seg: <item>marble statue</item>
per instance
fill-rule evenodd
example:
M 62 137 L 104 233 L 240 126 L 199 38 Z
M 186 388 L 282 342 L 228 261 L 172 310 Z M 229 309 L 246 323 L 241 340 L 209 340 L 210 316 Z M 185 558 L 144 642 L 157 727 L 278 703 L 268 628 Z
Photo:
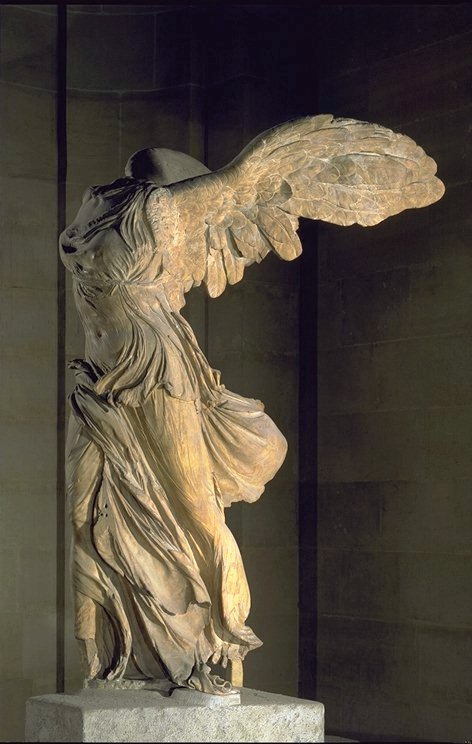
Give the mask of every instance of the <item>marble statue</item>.
M 374 225 L 404 209 L 426 206 L 441 198 L 445 186 L 435 177 L 436 165 L 411 139 L 374 124 L 322 115 L 298 118 L 258 135 L 228 166 L 213 172 L 189 156 L 159 147 L 138 152 L 127 161 L 126 176 L 110 184 L 88 188 L 76 218 L 60 237 L 61 258 L 72 274 L 75 299 L 86 337 L 85 358 L 72 361 L 78 380 L 70 399 L 72 409 L 67 446 L 67 487 L 73 531 L 72 573 L 75 602 L 75 634 L 81 644 L 88 680 L 166 680 L 172 685 L 214 694 L 231 693 L 231 684 L 213 673 L 212 664 L 237 664 L 262 643 L 246 622 L 250 607 L 250 594 L 238 545 L 225 523 L 225 508 L 237 501 L 255 502 L 282 464 L 287 450 L 286 440 L 265 412 L 262 403 L 227 390 L 199 347 L 192 329 L 180 314 L 185 293 L 204 282 L 211 298 L 243 279 L 245 269 L 272 251 L 285 261 L 296 259 L 302 249 L 297 233 L 299 216 L 344 225 Z

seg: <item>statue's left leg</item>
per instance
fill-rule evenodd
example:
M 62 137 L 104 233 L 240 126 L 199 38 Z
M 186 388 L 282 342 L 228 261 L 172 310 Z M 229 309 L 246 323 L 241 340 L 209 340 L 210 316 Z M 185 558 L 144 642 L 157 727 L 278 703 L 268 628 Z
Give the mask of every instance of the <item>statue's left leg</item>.
M 232 659 L 242 659 L 250 648 L 255 648 L 262 643 L 245 623 L 250 607 L 250 594 L 239 548 L 234 537 L 226 524 L 221 501 L 215 489 L 214 473 L 202 431 L 202 414 L 195 402 L 176 399 L 164 392 L 153 397 L 158 451 L 160 456 L 155 460 L 156 476 L 170 498 L 176 521 L 184 530 L 200 573 L 211 599 L 211 625 L 205 630 L 206 643 L 202 643 L 202 649 L 196 648 L 196 663 L 188 682 L 191 687 L 220 694 L 228 692 L 229 685 L 210 674 L 208 659 L 225 664 Z

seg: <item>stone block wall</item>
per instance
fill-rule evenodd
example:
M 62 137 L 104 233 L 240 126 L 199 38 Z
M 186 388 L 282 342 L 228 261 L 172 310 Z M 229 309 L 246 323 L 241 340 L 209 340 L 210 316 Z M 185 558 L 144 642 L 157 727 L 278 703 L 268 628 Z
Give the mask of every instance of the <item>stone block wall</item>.
M 472 573 L 471 526 L 472 427 L 471 346 L 472 295 L 470 290 L 471 264 L 471 88 L 472 15 L 468 4 L 441 6 L 335 6 L 322 8 L 319 15 L 325 32 L 319 49 L 320 111 L 377 122 L 412 136 L 436 161 L 447 189 L 442 201 L 426 209 L 406 212 L 372 228 L 319 226 L 319 398 L 318 451 L 319 474 L 318 517 L 318 698 L 326 704 L 327 730 L 377 740 L 395 740 L 460 741 L 470 738 L 471 698 L 472 601 L 469 586 Z
M 0 329 L 1 349 L 0 396 L 0 577 L 0 738 L 4 741 L 21 740 L 25 699 L 55 688 L 56 676 L 56 407 L 57 388 L 56 353 L 57 325 L 56 176 L 56 8 L 28 8 L 3 4 L 0 10 L 0 95 L 1 99 L 0 204 L 1 241 L 0 256 Z

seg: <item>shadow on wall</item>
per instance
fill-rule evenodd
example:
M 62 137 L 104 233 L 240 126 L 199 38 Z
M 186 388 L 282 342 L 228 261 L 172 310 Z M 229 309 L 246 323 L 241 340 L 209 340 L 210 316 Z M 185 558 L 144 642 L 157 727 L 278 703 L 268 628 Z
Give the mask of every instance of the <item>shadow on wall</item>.
M 470 245 L 471 149 L 470 130 L 471 96 L 469 59 L 472 41 L 472 12 L 469 4 L 449 6 L 323 7 L 321 14 L 325 30 L 320 49 L 320 108 L 384 124 L 413 137 L 437 162 L 447 190 L 445 196 L 429 209 L 408 212 L 367 231 L 320 226 L 319 391 L 319 585 L 318 696 L 326 705 L 328 730 L 366 740 L 464 741 L 470 737 L 471 706 L 469 657 L 472 639 L 470 582 L 472 559 L 469 536 L 471 475 L 470 434 L 472 423 L 470 319 L 472 310 Z

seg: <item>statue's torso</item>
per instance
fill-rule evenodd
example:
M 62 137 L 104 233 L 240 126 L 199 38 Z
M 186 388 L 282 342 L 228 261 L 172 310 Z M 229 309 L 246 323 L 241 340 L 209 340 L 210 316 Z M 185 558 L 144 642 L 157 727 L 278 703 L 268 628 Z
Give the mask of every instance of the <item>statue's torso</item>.
M 143 394 L 156 385 L 166 388 L 173 397 L 196 401 L 221 387 L 200 348 L 191 327 L 179 313 L 172 310 L 168 302 L 164 286 L 158 282 L 150 284 L 117 284 L 107 287 L 90 285 L 74 280 L 75 301 L 85 332 L 85 356 L 103 375 L 98 391 L 107 392 L 107 387 L 113 388 L 132 387 L 136 394 L 135 404 L 142 402 Z
M 121 396 L 121 402 L 139 406 L 154 386 L 164 387 L 172 396 L 188 400 L 206 399 L 221 386 L 201 351 L 191 328 L 178 311 L 179 305 L 172 302 L 174 278 L 164 267 L 164 254 L 172 265 L 166 245 L 156 245 L 153 232 L 144 230 L 143 205 L 147 194 L 137 185 L 134 192 L 127 183 L 122 191 L 118 188 L 114 197 L 118 202 L 124 193 L 132 193 L 121 214 L 116 214 L 114 202 L 98 195 L 85 201 L 74 222 L 61 236 L 61 258 L 73 275 L 75 300 L 86 336 L 85 357 L 97 371 L 100 379 L 96 385 L 97 392 Z

